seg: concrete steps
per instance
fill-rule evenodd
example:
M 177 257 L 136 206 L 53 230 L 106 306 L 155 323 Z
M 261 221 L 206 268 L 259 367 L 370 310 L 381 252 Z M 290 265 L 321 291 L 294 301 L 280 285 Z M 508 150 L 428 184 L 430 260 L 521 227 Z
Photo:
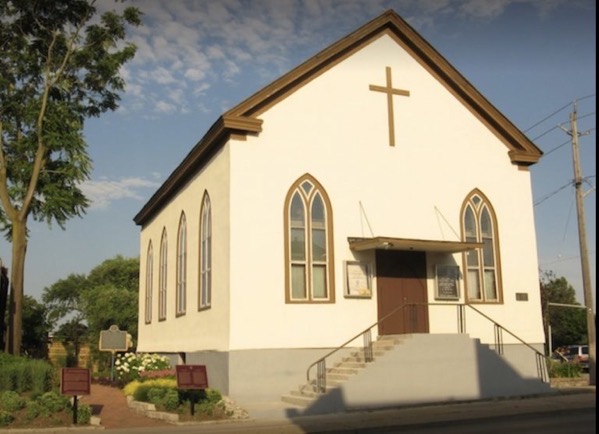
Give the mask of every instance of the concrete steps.
M 373 362 L 366 362 L 363 349 L 352 352 L 350 355 L 342 358 L 341 362 L 335 363 L 333 367 L 326 369 L 326 394 L 337 388 L 368 367 L 369 364 L 376 363 L 377 359 L 382 357 L 389 351 L 393 350 L 402 341 L 403 337 L 397 336 L 381 336 L 377 341 L 372 342 L 372 348 Z M 322 394 L 315 391 L 316 387 L 316 381 L 314 380 L 309 384 L 300 385 L 297 390 L 293 390 L 289 393 L 281 396 L 281 400 L 286 403 L 306 407 L 310 406 Z

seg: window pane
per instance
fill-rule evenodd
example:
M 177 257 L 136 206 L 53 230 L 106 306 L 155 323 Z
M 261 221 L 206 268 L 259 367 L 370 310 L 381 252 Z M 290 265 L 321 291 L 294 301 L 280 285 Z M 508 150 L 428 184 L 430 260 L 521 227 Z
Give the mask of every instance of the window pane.
M 316 262 L 324 262 L 327 260 L 326 230 L 312 229 L 312 260 Z
M 293 265 L 291 269 L 292 271 L 292 283 L 291 281 L 292 289 L 292 293 L 291 295 L 292 299 L 306 299 L 306 287 L 305 270 L 305 266 L 301 265 Z
M 472 208 L 468 206 L 465 213 L 464 217 L 464 221 L 465 233 L 467 238 L 474 238 L 476 241 L 476 222 Z
M 493 236 L 491 219 L 487 208 L 485 207 L 482 212 L 481 217 L 481 233 L 483 237 L 491 237 Z
M 485 297 L 487 301 L 492 301 L 497 300 L 497 295 L 495 275 L 495 270 L 485 270 L 484 275 L 485 283 L 484 281 L 485 289 Z
M 290 224 L 292 228 L 301 228 L 305 227 L 305 212 L 304 205 L 299 193 L 296 192 L 293 197 L 291 204 L 290 211 Z
M 494 261 L 493 244 L 493 240 L 489 238 L 484 238 L 483 241 L 484 245 L 483 246 L 483 258 L 484 266 L 494 267 Z
M 325 216 L 324 205 L 320 194 L 317 194 L 314 198 L 312 205 L 311 212 L 311 220 L 313 228 L 325 228 Z
M 308 181 L 304 181 L 301 185 L 302 189 L 305 191 L 306 195 L 310 195 L 309 194 L 312 189 L 312 184 Z
M 291 229 L 291 256 L 292 260 L 299 261 L 304 261 L 306 256 L 305 251 L 305 233 L 304 229 Z
M 314 299 L 327 299 L 326 276 L 326 266 L 313 266 L 312 270 L 313 286 L 312 290 Z
M 468 295 L 469 299 L 474 299 L 478 300 L 481 299 L 481 293 L 480 288 L 479 275 L 478 270 L 468 270 L 467 277 Z
M 479 262 L 478 261 L 478 251 L 476 250 L 472 250 L 467 252 L 467 265 L 470 267 L 477 267 Z

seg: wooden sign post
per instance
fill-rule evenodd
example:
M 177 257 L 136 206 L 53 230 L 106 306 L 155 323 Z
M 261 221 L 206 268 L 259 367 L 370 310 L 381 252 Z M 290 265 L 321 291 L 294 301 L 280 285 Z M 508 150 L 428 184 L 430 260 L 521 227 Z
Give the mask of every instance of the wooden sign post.
M 204 390 L 208 388 L 208 383 L 206 367 L 205 365 L 176 365 L 177 387 L 184 390 Z M 193 417 L 194 414 L 195 394 L 190 394 L 190 412 Z
M 79 395 L 89 395 L 91 392 L 91 375 L 89 369 L 81 368 L 62 368 L 61 373 L 61 394 L 66 395 L 73 395 L 73 424 L 77 424 L 78 398 Z

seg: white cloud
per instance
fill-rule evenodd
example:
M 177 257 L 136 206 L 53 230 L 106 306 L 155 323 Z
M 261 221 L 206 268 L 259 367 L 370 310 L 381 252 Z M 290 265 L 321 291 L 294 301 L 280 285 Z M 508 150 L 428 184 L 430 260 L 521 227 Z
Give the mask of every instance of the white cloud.
M 298 59 L 303 60 L 388 9 L 395 9 L 416 28 L 434 28 L 439 20 L 492 20 L 502 15 L 513 4 L 529 4 L 536 8 L 540 17 L 548 13 L 560 4 L 580 4 L 580 0 L 307 0 L 235 0 L 201 1 L 133 0 L 133 4 L 143 12 L 143 25 L 130 30 L 130 40 L 138 46 L 138 51 L 127 72 L 128 109 L 132 111 L 152 109 L 167 114 L 199 109 L 204 103 L 197 98 L 204 97 L 207 90 L 237 87 L 240 81 L 247 82 L 267 83 L 297 65 Z M 173 100 L 173 96 L 177 96 L 176 105 L 156 101 Z M 216 105 L 230 105 L 219 100 Z
M 127 199 L 138 201 L 144 200 L 145 197 L 138 192 L 141 190 L 147 189 L 154 190 L 161 184 L 159 182 L 142 178 L 126 178 L 118 180 L 110 180 L 102 177 L 100 180 L 91 180 L 81 185 L 81 189 L 91 203 L 90 210 L 99 209 L 108 209 L 113 201 Z M 156 175 L 153 178 L 158 179 Z

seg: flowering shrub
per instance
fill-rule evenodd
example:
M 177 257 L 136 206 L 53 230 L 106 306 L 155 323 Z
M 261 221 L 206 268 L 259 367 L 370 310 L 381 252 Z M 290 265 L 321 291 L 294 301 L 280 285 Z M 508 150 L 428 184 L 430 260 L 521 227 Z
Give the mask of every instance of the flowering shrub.
M 119 354 L 115 362 L 115 367 L 117 379 L 127 382 L 135 380 L 139 380 L 143 372 L 167 370 L 171 368 L 169 359 L 165 356 L 161 356 L 156 354 L 134 353 L 126 353 L 122 354 Z

